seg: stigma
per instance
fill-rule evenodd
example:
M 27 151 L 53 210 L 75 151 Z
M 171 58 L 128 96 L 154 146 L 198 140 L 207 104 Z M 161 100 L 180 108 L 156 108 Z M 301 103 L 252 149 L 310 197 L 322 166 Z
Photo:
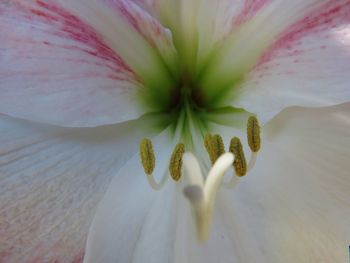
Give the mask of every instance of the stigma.
M 153 176 L 153 172 L 156 165 L 156 159 L 151 140 L 147 139 L 143 139 L 140 144 L 140 152 L 141 162 L 150 186 L 155 190 L 161 189 L 169 177 L 180 187 L 182 192 L 189 202 L 192 212 L 197 235 L 197 239 L 200 243 L 205 242 L 208 238 L 210 233 L 213 210 L 217 194 L 222 185 L 227 189 L 231 189 L 235 187 L 239 180 L 245 176 L 254 166 L 257 158 L 257 154 L 261 147 L 260 130 L 259 122 L 255 116 L 251 116 L 247 122 L 247 142 L 251 151 L 249 161 L 247 162 L 241 140 L 237 137 L 233 137 L 226 152 L 223 138 L 218 134 L 207 134 L 204 138 L 203 143 L 208 155 L 210 162 L 210 168 L 204 176 L 200 167 L 206 167 L 203 164 L 203 159 L 198 160 L 194 154 L 186 151 L 184 143 L 178 143 L 175 147 L 169 159 L 168 173 L 166 173 L 158 183 Z M 230 180 L 224 181 L 225 174 L 230 174 Z

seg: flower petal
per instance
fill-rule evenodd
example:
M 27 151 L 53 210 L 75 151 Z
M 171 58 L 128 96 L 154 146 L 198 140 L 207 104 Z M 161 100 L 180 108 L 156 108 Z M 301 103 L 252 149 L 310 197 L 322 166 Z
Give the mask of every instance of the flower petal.
M 252 172 L 242 179 L 236 188 L 231 192 L 222 190 L 225 201 L 222 205 L 227 217 L 227 228 L 228 238 L 236 239 L 243 250 L 240 261 L 245 262 L 295 262 L 341 262 L 347 260 L 350 231 L 348 220 L 350 216 L 349 192 L 350 182 L 349 174 L 350 144 L 350 103 L 321 109 L 290 108 L 284 111 L 263 128 L 262 150 L 259 154 L 257 162 Z M 239 226 L 240 232 L 232 231 L 235 223 Z
M 1 262 L 55 262 L 64 263 L 81 262 L 84 252 L 88 229 L 96 208 L 97 204 L 103 195 L 112 177 L 118 170 L 137 151 L 139 139 L 143 136 L 152 136 L 155 128 L 149 129 L 146 125 L 154 122 L 149 117 L 117 125 L 94 128 L 60 128 L 17 120 L 9 117 L 1 116 L 0 121 L 0 201 L 0 254 Z
M 191 74 L 195 71 L 196 62 L 198 35 L 197 16 L 201 0 L 194 0 L 190 1 L 182 0 L 144 0 L 138 1 L 149 9 L 162 23 L 164 25 L 170 29 L 173 35 L 174 43 L 177 50 L 182 69 L 187 74 Z
M 272 0 L 238 0 L 234 1 L 230 0 L 218 0 L 214 1 L 210 0 L 202 0 L 198 16 L 198 65 L 202 65 L 214 49 L 215 45 L 227 38 L 240 24 L 251 18 L 262 8 Z
M 348 86 L 350 79 L 349 75 L 350 59 L 350 3 L 346 1 L 330 1 L 332 2 L 311 13 L 306 17 L 290 27 L 281 35 L 277 41 L 260 59 L 258 64 L 246 78 L 237 91 L 236 100 L 232 103 L 236 106 L 242 107 L 251 112 L 257 113 L 262 122 L 266 122 L 274 116 L 285 107 L 296 105 L 301 106 L 327 106 L 350 101 L 350 90 Z
M 151 83 L 153 79 L 158 78 L 158 85 L 165 84 L 168 80 L 167 74 L 162 74 L 164 69 L 160 58 L 155 49 L 144 36 L 146 32 L 142 35 L 133 28 L 130 21 L 110 9 L 100 1 L 67 1 L 63 0 L 53 1 L 21 1 L 4 1 L 0 3 L 0 32 L 2 36 L 0 43 L 0 90 L 2 95 L 0 101 L 0 112 L 22 118 L 68 126 L 92 126 L 115 123 L 139 117 L 143 113 L 138 107 L 135 96 L 142 86 Z M 164 33 L 159 26 L 152 27 L 148 26 L 151 22 L 145 17 L 139 16 L 138 25 L 143 19 L 150 35 L 154 31 L 159 32 L 158 39 L 163 39 Z M 164 51 L 168 49 L 163 46 Z
M 187 263 L 219 261 L 226 262 L 256 262 L 260 260 L 264 262 L 340 262 L 347 254 L 347 243 L 350 230 L 345 223 L 350 213 L 348 188 L 349 184 L 348 176 L 350 151 L 349 138 L 350 114 L 350 104 L 321 109 L 294 108 L 285 111 L 263 129 L 263 147 L 253 172 L 244 177 L 234 190 L 221 189 L 215 209 L 213 225 L 210 238 L 206 244 L 201 245 L 197 243 L 189 212 L 189 208 L 180 191 L 176 191 L 173 186 L 168 184 L 161 192 L 153 192 L 147 184 L 136 155 L 120 172 L 120 176 L 116 177 L 100 205 L 89 235 L 87 262 L 143 262 L 146 257 L 152 262 L 183 262 Z M 231 132 L 225 126 L 223 134 Z M 158 141 L 158 147 L 167 143 Z M 162 159 L 168 154 L 161 154 Z M 184 187 L 179 185 L 180 190 Z
M 108 4 L 134 28 L 159 54 L 166 64 L 170 69 L 173 73 L 177 72 L 178 63 L 177 58 L 177 52 L 174 46 L 171 31 L 168 29 L 163 27 L 157 19 L 152 16 L 152 10 L 144 9 L 145 3 L 139 3 L 139 1 L 121 0 L 107 0 Z M 144 64 L 144 60 L 138 63 Z
M 346 29 L 350 21 L 349 12 L 350 5 L 348 1 L 341 0 L 331 1 L 315 1 L 270 1 L 266 3 L 252 16 L 248 19 L 243 19 L 217 47 L 207 66 L 200 74 L 205 98 L 216 106 L 229 104 L 235 107 L 242 107 L 249 111 L 261 114 L 260 118 L 265 122 L 285 107 L 294 105 L 309 106 L 319 106 L 332 105 L 347 101 L 349 97 L 349 90 L 345 88 L 347 77 L 347 68 L 350 62 L 348 48 L 348 44 L 343 41 L 339 41 L 339 36 L 336 32 Z M 329 88 L 332 84 L 333 88 Z
M 252 59 L 262 51 L 270 44 L 278 34 L 291 24 L 306 15 L 312 10 L 322 3 L 318 0 L 303 1 L 299 0 L 293 2 L 285 0 L 278 1 L 270 0 L 241 0 L 237 1 L 225 0 L 219 0 L 215 1 L 203 0 L 201 6 L 199 17 L 199 49 L 203 54 L 213 53 L 218 53 L 220 62 L 216 65 L 214 65 L 215 71 L 225 70 L 225 66 L 231 66 L 231 68 L 226 68 L 226 73 L 233 70 L 232 66 L 243 63 L 236 59 Z M 198 57 L 204 59 L 202 54 Z
M 150 259 L 154 262 L 162 263 L 171 261 L 173 254 L 171 253 L 173 246 L 174 226 L 176 223 L 173 213 L 176 188 L 176 184 L 172 181 L 168 181 L 163 189 L 159 191 L 154 191 L 147 182 L 146 175 L 143 171 L 138 153 L 119 171 L 119 175 L 114 178 L 106 194 L 100 203 L 89 234 L 85 262 L 102 262 L 106 263 L 123 262 L 144 262 L 145 258 Z M 169 162 L 171 147 L 169 147 L 169 133 L 166 131 L 153 139 L 156 158 L 156 167 L 155 174 L 168 175 L 167 168 Z

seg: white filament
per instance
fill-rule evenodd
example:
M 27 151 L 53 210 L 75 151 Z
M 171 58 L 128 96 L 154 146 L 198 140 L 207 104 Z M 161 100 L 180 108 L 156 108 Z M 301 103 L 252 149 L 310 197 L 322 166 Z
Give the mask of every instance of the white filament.
M 257 156 L 257 152 L 251 152 L 251 155 L 250 160 L 247 167 L 247 172 L 251 171 L 253 168 L 256 162 Z
M 148 175 L 146 176 L 149 184 L 153 190 L 157 190 L 156 191 L 161 189 L 164 185 L 167 180 L 167 179 L 169 176 L 170 175 L 166 172 L 165 172 L 160 182 L 158 184 L 153 175 L 154 174 Z
M 228 182 L 223 183 L 223 186 L 228 189 L 230 189 L 234 188 L 237 184 L 239 180 L 240 176 L 234 171 L 234 172 L 231 178 Z M 247 172 L 251 171 L 253 169 L 256 162 L 257 156 L 257 152 L 251 152 L 251 154 L 249 162 L 247 166 Z
M 214 206 L 217 193 L 225 173 L 231 166 L 234 158 L 231 153 L 226 153 L 220 156 L 211 169 L 203 185 L 203 177 L 200 171 L 198 160 L 193 154 L 187 153 L 184 155 L 183 162 L 184 166 L 189 178 L 190 184 L 189 186 L 185 187 L 184 192 L 185 195 L 191 203 L 194 214 L 198 240 L 201 242 L 205 241 L 208 237 L 211 224 L 212 212 Z

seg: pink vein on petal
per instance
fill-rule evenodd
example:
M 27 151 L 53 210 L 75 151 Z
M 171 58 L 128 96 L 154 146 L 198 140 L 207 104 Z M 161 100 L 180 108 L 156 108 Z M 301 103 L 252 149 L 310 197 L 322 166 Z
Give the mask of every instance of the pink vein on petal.
M 82 263 L 84 258 L 84 252 L 79 254 L 69 263 Z M 44 260 L 46 259 L 37 259 L 31 262 L 29 263 L 46 263 L 48 262 Z M 51 260 L 50 263 L 60 263 L 63 261 L 57 260 Z
M 137 78 L 132 70 L 115 51 L 110 48 L 104 41 L 102 36 L 86 23 L 73 14 L 61 7 L 51 1 L 36 0 L 36 5 L 28 7 L 20 3 L 17 4 L 16 12 L 26 12 L 25 18 L 30 22 L 37 21 L 52 26 L 47 29 L 42 29 L 44 33 L 74 41 L 71 45 L 62 45 L 45 40 L 41 41 L 44 45 L 80 51 L 103 61 L 102 64 L 113 71 L 115 74 L 108 76 L 122 81 L 127 75 L 129 80 Z M 88 62 L 87 60 L 80 62 Z
M 235 17 L 232 24 L 233 24 L 233 28 L 235 28 L 256 15 L 261 9 L 265 7 L 265 5 L 269 3 L 272 0 L 246 0 L 242 9 L 238 15 L 236 16 Z
M 146 39 L 151 46 L 161 52 L 167 49 L 173 49 L 173 43 L 171 35 L 160 23 L 158 20 L 153 17 L 145 10 L 140 6 L 132 1 L 118 0 L 105 0 L 105 2 L 127 21 L 136 31 Z
M 273 59 L 277 51 L 283 49 L 288 50 L 287 55 L 290 56 L 300 55 L 304 51 L 298 48 L 299 40 L 305 37 L 313 34 L 316 35 L 338 26 L 339 25 L 350 22 L 350 6 L 348 1 L 337 1 L 331 0 L 323 5 L 313 12 L 289 27 L 262 56 L 256 66 L 257 67 Z M 320 48 L 325 50 L 326 46 L 321 45 Z M 322 37 L 330 37 L 330 35 L 326 35 Z

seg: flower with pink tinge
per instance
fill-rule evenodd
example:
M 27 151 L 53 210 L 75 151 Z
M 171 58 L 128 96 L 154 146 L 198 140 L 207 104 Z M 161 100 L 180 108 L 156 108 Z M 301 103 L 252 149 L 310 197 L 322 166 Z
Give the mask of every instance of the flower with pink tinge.
M 1 0 L 0 8 L 0 263 L 119 263 L 274 262 L 326 262 L 346 262 L 350 240 L 350 101 L 350 0 L 27 0 Z M 220 134 L 227 152 L 231 137 L 240 137 L 247 157 L 248 150 L 246 121 L 253 114 L 261 123 L 261 149 L 248 165 L 248 174 L 237 178 L 231 165 L 235 156 L 224 152 L 216 162 L 211 162 L 204 143 L 207 134 Z M 145 137 L 152 141 L 156 165 L 151 175 L 146 175 L 140 160 L 139 144 Z M 182 162 L 183 169 L 174 162 L 181 174 L 178 182 L 169 175 L 169 161 L 177 143 L 182 143 L 187 153 L 174 156 Z

